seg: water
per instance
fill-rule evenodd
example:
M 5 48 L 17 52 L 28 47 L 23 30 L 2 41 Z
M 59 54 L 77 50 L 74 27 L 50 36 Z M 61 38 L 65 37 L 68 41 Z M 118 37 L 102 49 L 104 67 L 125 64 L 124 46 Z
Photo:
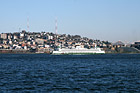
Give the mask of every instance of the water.
M 140 92 L 140 54 L 116 54 L 94 55 L 57 55 L 35 54 L 0 54 L 0 93 L 7 92 L 11 93 L 28 92 L 34 93 L 39 92 L 56 92 L 54 93 L 63 92 L 93 92 L 98 93 L 111 92 L 109 93 L 116 92 L 133 92 Z

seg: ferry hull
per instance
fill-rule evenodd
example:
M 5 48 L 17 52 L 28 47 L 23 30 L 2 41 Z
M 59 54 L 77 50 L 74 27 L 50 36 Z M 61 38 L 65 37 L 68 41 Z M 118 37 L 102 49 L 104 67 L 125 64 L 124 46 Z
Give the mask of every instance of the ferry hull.
M 99 54 L 105 54 L 105 51 L 104 51 L 99 48 L 88 49 L 84 48 L 73 49 L 69 49 L 63 48 L 64 49 L 60 49 L 57 51 L 53 51 L 53 53 L 51 54 L 58 55 L 86 55 Z
M 62 52 L 55 51 L 51 54 L 56 55 L 88 55 L 101 54 L 105 54 L 105 52 L 103 51 L 98 52 L 94 52 L 90 53 L 91 52 L 84 52 L 86 53 L 82 52 L 79 52 L 75 53 L 77 52 L 73 53 L 75 52 L 68 53 L 64 52 L 66 53 Z
M 89 55 L 102 54 L 106 54 L 104 53 L 54 53 L 51 55 Z

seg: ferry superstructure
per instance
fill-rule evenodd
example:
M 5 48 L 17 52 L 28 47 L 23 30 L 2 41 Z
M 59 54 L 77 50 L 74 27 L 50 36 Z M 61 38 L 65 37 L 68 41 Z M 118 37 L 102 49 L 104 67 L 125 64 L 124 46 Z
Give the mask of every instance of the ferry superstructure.
M 101 48 L 95 48 L 97 47 L 88 49 L 86 48 L 82 48 L 79 46 L 75 47 L 77 48 L 70 48 L 72 49 L 68 48 L 60 48 L 56 51 L 53 51 L 53 54 L 59 55 L 60 54 L 105 54 L 105 51 L 101 50 Z

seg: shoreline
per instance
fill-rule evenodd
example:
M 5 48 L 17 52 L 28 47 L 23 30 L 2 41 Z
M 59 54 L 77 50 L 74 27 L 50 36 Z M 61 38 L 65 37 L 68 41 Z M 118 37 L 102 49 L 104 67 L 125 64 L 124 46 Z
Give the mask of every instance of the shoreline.
M 99 54 L 95 53 L 97 54 L 57 54 L 45 53 L 0 53 L 1 54 L 41 54 L 54 55 L 100 55 L 113 54 L 140 54 L 140 53 L 111 53 Z

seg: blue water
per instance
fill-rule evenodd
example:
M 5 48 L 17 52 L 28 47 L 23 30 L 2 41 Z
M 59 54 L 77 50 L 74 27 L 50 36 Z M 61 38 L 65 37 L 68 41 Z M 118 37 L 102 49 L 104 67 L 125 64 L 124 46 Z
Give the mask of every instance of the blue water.
M 36 54 L 0 54 L 0 93 L 2 92 L 7 93 L 7 92 L 11 93 L 29 92 L 33 93 L 40 92 L 56 92 L 54 93 L 63 92 L 75 92 L 80 93 L 78 92 L 94 93 L 92 92 L 98 93 L 111 92 L 109 93 L 116 92 L 136 92 L 134 93 L 139 92 L 140 93 L 140 54 L 116 54 L 94 55 L 56 55 Z

